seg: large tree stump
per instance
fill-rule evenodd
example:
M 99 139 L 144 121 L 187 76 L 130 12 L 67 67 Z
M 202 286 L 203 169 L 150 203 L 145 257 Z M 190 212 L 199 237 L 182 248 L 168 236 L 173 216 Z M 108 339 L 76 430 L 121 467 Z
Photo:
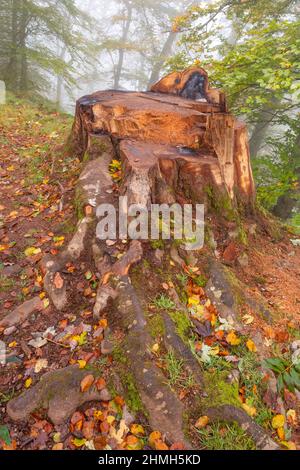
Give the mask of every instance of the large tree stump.
M 159 81 L 149 92 L 100 91 L 78 100 L 70 143 L 74 154 L 84 160 L 82 171 L 77 184 L 77 204 L 82 217 L 68 246 L 54 259 L 45 259 L 43 265 L 47 282 L 46 289 L 53 303 L 62 310 L 65 306 L 65 298 L 72 299 L 77 286 L 63 276 L 66 264 L 89 260 L 93 272 L 97 272 L 99 283 L 93 309 L 94 319 L 108 315 L 110 328 L 118 328 L 117 338 L 122 347 L 122 363 L 115 365 L 125 391 L 128 386 L 128 375 L 132 376 L 131 390 L 136 388 L 151 428 L 160 430 L 172 442 L 180 440 L 189 448 L 193 445 L 185 440 L 183 416 L 187 410 L 173 389 L 166 384 L 166 376 L 155 356 L 148 312 L 150 280 L 144 277 L 136 285 L 132 267 L 146 257 L 150 247 L 148 241 L 134 240 L 129 243 L 123 253 L 120 240 L 104 240 L 96 237 L 97 207 L 104 203 L 110 203 L 118 210 L 118 195 L 127 195 L 129 205 L 133 203 L 148 207 L 154 203 L 204 203 L 207 210 L 214 209 L 211 199 L 218 199 L 224 202 L 219 215 L 223 216 L 228 205 L 237 212 L 242 204 L 246 210 L 252 209 L 255 192 L 249 157 L 248 135 L 245 125 L 237 121 L 227 110 L 225 96 L 221 91 L 210 89 L 205 71 L 199 68 L 192 68 L 182 73 L 173 73 Z M 193 374 L 198 392 L 203 399 L 206 386 L 199 363 L 186 341 L 180 336 L 173 320 L 166 311 L 162 317 L 161 332 L 154 335 L 162 346 L 184 360 L 186 370 Z M 258 448 L 274 448 L 274 444 L 240 407 L 237 400 L 237 406 L 215 408 L 208 410 L 211 419 L 237 420 L 241 425 L 257 442 Z M 171 244 L 165 248 L 173 266 L 185 267 L 184 253 Z M 111 159 L 119 159 L 123 165 L 121 179 L 117 188 L 108 172 Z M 180 301 L 174 288 L 171 289 L 176 307 L 185 316 L 188 312 Z M 63 279 L 63 286 L 59 289 L 51 284 L 58 272 Z M 162 285 L 161 271 L 149 273 Z M 195 252 L 195 264 L 199 253 Z M 119 245 L 120 253 L 114 247 Z
M 249 148 L 247 130 L 244 124 L 236 120 L 227 110 L 224 94 L 218 90 L 210 89 L 206 73 L 200 68 L 191 68 L 181 74 L 175 73 L 169 75 L 153 86 L 150 92 L 101 91 L 77 100 L 76 113 L 71 140 L 73 152 L 82 159 L 89 145 L 89 141 L 94 134 L 108 134 L 118 144 L 123 165 L 123 192 L 130 195 L 133 191 L 132 202 L 151 202 L 163 200 L 162 190 L 156 190 L 157 186 L 171 189 L 171 199 L 181 201 L 183 196 L 192 195 L 193 203 L 203 203 L 205 194 L 209 188 L 216 195 L 221 192 L 222 197 L 226 194 L 234 206 L 239 199 L 248 207 L 252 206 L 255 191 L 250 163 Z

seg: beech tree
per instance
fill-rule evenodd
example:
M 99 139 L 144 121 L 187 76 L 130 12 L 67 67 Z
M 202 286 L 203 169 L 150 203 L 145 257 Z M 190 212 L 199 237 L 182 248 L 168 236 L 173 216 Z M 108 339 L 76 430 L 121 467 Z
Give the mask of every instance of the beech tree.
M 89 16 L 77 7 L 75 0 L 43 0 L 39 1 L 33 0 L 0 0 L 0 78 L 5 80 L 8 89 L 17 92 L 27 93 L 32 92 L 42 92 L 47 86 L 47 91 L 52 77 L 59 77 L 68 87 L 74 83 L 74 77 L 78 72 L 83 61 L 88 64 L 91 57 L 91 44 L 84 36 L 84 31 L 90 27 L 91 21 Z

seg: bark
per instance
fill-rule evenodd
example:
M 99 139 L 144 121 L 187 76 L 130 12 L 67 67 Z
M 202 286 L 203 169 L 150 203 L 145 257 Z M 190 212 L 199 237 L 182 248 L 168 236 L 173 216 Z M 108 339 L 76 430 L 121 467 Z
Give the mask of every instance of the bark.
M 132 6 L 130 2 L 124 2 L 126 3 L 127 11 L 127 16 L 123 29 L 122 39 L 121 37 L 122 44 L 126 44 L 128 37 L 130 27 L 131 23 L 133 10 Z M 114 76 L 114 89 L 118 89 L 119 87 L 122 72 L 124 60 L 124 48 L 121 47 L 118 52 L 119 52 L 119 57 L 117 67 Z
M 158 58 L 155 63 L 150 76 L 147 88 L 150 89 L 152 85 L 158 81 L 159 77 L 159 75 L 166 59 L 170 56 L 174 42 L 177 36 L 177 32 L 170 32 L 167 37 L 160 54 Z
M 11 40 L 10 55 L 9 62 L 5 74 L 5 80 L 8 85 L 8 88 L 11 88 L 12 91 L 15 90 L 17 77 L 17 42 L 18 20 L 18 4 L 17 0 L 13 0 L 11 10 Z
M 21 91 L 26 93 L 28 90 L 28 66 L 26 48 L 27 30 L 28 15 L 27 4 L 26 0 L 23 0 L 22 5 L 22 14 L 20 24 L 20 47 L 21 61 L 20 68 L 21 66 L 20 75 L 20 83 L 19 87 Z

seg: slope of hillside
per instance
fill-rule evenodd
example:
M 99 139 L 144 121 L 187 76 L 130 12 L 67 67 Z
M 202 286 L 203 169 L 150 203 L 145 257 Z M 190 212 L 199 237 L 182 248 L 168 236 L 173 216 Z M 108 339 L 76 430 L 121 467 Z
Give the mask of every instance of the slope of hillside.
M 158 429 L 153 429 L 150 416 L 145 411 L 132 371 L 135 365 L 125 358 L 124 351 L 131 345 L 130 326 L 119 316 L 123 306 L 111 305 L 98 320 L 92 315 L 100 276 L 94 261 L 86 257 L 65 265 L 62 274 L 53 280 L 58 290 L 66 279 L 72 284 L 74 295 L 60 312 L 50 301 L 44 285 L 44 260 L 46 255 L 56 256 L 69 242 L 82 215 L 74 189 L 82 164 L 64 149 L 72 121 L 70 117 L 11 97 L 8 104 L 0 107 L 0 170 L 1 174 L 0 231 L 0 338 L 6 346 L 6 364 L 0 366 L 0 442 L 3 448 L 32 449 L 143 449 L 178 449 L 191 445 L 195 448 L 212 449 L 252 449 L 258 447 L 257 434 L 262 428 L 271 441 L 291 450 L 300 445 L 298 430 L 299 405 L 300 309 L 300 248 L 291 242 L 294 236 L 279 228 L 278 223 L 260 215 L 234 223 L 225 217 L 221 207 L 207 223 L 209 228 L 205 247 L 188 258 L 171 242 L 143 242 L 143 260 L 131 268 L 132 285 L 146 319 L 149 363 L 162 370 L 166 397 L 170 422 L 178 431 L 172 441 Z M 125 256 L 127 244 L 119 241 L 106 247 L 109 256 L 117 260 Z M 245 421 L 225 406 L 241 410 L 251 417 L 252 436 L 241 427 Z M 160 403 L 152 412 L 161 415 L 162 392 L 157 388 L 155 398 Z M 176 419 L 175 407 L 182 408 L 184 430 Z M 71 404 L 67 406 L 61 390 L 50 386 L 57 381 Z M 115 162 L 111 174 L 117 182 L 119 167 Z M 77 371 L 68 382 L 66 371 Z M 14 401 L 24 390 L 26 398 Z M 223 406 L 221 415 L 215 411 Z

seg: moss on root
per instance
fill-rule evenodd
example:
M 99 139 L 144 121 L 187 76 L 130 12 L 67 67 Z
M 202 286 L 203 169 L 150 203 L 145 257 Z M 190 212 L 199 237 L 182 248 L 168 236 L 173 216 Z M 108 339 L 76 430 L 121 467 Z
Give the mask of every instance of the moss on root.
M 187 315 L 183 312 L 170 312 L 169 314 L 171 318 L 175 324 L 175 328 L 178 335 L 182 340 L 185 344 L 189 344 L 190 335 L 191 323 Z
M 232 384 L 228 383 L 226 379 L 228 372 L 215 370 L 214 372 L 210 370 L 203 373 L 204 388 L 207 395 L 205 398 L 201 399 L 201 404 L 203 409 L 212 407 L 216 406 L 227 405 L 231 405 L 241 407 L 241 403 L 239 399 L 239 390 L 238 383 L 236 382 Z
M 147 321 L 148 329 L 151 336 L 154 339 L 164 335 L 165 333 L 165 328 L 163 319 L 161 315 L 159 314 L 155 314 L 150 317 L 148 315 Z

